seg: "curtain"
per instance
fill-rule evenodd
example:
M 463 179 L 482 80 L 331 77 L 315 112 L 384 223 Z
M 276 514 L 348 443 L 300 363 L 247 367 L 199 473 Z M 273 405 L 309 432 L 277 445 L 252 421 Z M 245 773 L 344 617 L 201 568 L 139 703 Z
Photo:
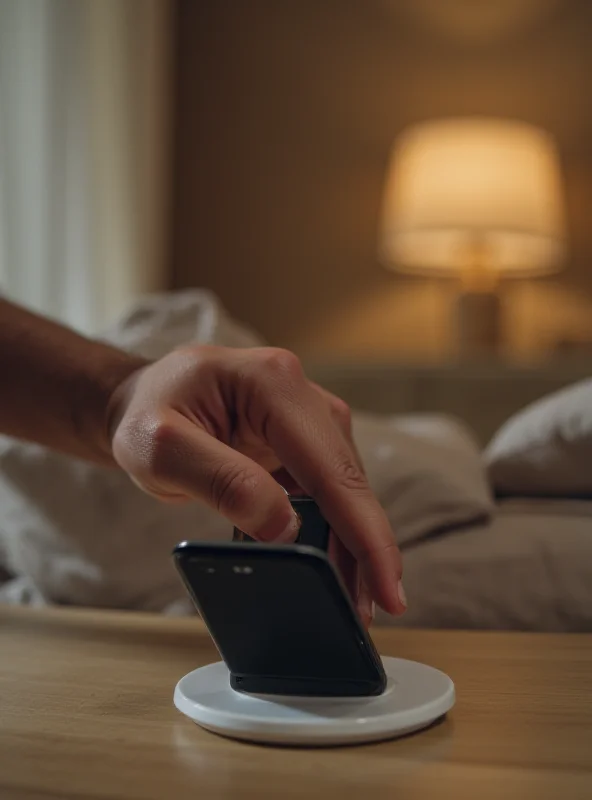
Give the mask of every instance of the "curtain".
M 170 137 L 171 7 L 168 0 L 0 0 L 0 292 L 16 301 L 88 333 L 96 332 L 129 305 L 137 295 L 165 288 Z

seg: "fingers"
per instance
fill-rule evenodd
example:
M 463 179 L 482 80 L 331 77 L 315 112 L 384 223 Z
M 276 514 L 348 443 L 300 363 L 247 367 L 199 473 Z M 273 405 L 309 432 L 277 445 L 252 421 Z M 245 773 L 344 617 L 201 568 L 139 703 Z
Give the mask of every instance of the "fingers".
M 364 466 L 352 434 L 352 419 L 351 410 L 348 404 L 343 400 L 314 382 L 310 382 L 310 385 L 318 392 L 328 405 L 332 418 L 345 436 L 360 469 L 364 472 Z
M 386 515 L 372 492 L 356 456 L 346 437 L 334 423 L 332 414 L 320 393 L 307 381 L 295 356 L 282 350 L 272 351 L 253 374 L 253 401 L 250 405 L 251 424 L 270 445 L 290 474 L 307 493 L 315 499 L 329 524 L 356 559 L 361 569 L 361 578 L 372 591 L 377 602 L 389 613 L 402 613 L 405 608 L 400 581 L 402 568 L 400 555 Z
M 330 553 L 333 561 L 339 570 L 347 588 L 356 606 L 361 620 L 365 627 L 369 628 L 375 618 L 375 604 L 372 599 L 372 595 L 365 582 L 361 580 L 357 563 L 353 557 L 336 536 L 332 532 L 331 539 Z M 352 420 L 351 411 L 347 403 L 316 383 L 310 383 L 326 402 L 333 418 L 346 438 L 359 467 L 365 474 L 363 463 L 352 434 Z
M 346 439 L 361 471 L 364 471 L 363 463 L 352 436 L 352 425 L 351 412 L 349 406 L 342 400 L 314 382 L 309 382 L 312 387 L 316 390 L 326 403 L 328 408 L 335 423 L 339 427 Z M 283 468 L 273 470 L 274 476 L 290 495 L 304 494 L 303 490 L 285 468 Z
M 366 584 L 363 580 L 360 580 L 358 599 L 358 612 L 367 629 L 368 629 L 374 620 L 375 614 L 375 604 L 372 598 L 372 595 Z
M 362 585 L 360 580 L 358 564 L 353 556 L 337 536 L 331 531 L 328 552 L 329 556 L 341 577 L 345 587 L 358 613 L 364 627 L 368 628 L 373 620 L 373 610 L 371 598 L 367 591 L 361 592 Z
M 347 437 L 351 437 L 352 424 L 351 417 L 351 411 L 347 403 L 340 398 L 331 393 L 323 387 L 311 381 L 310 384 L 326 402 L 332 416 L 335 421 Z
M 351 438 L 349 411 L 343 402 L 308 382 L 296 357 L 286 351 L 264 348 L 241 351 L 210 347 L 187 350 L 156 363 L 125 399 L 112 442 L 114 458 L 144 490 L 172 501 L 194 498 L 202 500 L 250 536 L 261 540 L 292 541 L 297 535 L 298 522 L 284 490 L 265 468 L 248 456 L 253 455 L 275 470 L 281 464 L 298 486 L 315 499 L 330 526 L 360 566 L 360 580 L 371 589 L 373 598 L 389 613 L 402 613 L 406 604 L 400 587 L 401 559 L 386 516 L 370 489 Z M 231 449 L 235 436 L 239 449 Z
M 364 470 L 362 460 L 358 452 L 352 436 L 352 425 L 351 412 L 349 406 L 342 400 L 311 380 L 310 385 L 316 390 L 326 403 L 334 423 L 338 426 L 347 440 L 356 459 L 358 465 L 362 471 Z M 292 495 L 300 495 L 304 494 L 303 490 L 285 468 L 272 469 L 275 479 Z M 258 463 L 262 463 L 260 459 L 256 459 Z
M 165 416 L 149 424 L 143 417 L 140 422 L 129 421 L 119 428 L 113 440 L 113 450 L 115 458 L 141 488 L 160 499 L 177 502 L 185 498 L 198 499 L 223 515 L 236 527 L 258 540 L 284 542 L 293 541 L 298 535 L 298 521 L 285 492 L 268 472 L 248 458 L 220 442 L 182 415 L 169 410 Z

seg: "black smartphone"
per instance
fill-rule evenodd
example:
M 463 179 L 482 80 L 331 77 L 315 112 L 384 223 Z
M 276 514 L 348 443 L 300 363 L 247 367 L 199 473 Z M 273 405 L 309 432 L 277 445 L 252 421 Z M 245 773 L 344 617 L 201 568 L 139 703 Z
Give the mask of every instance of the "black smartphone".
M 381 660 L 368 634 L 362 625 L 337 572 L 324 552 L 306 545 L 257 545 L 236 543 L 214 544 L 182 542 L 173 551 L 176 566 L 222 657 L 229 669 L 231 686 L 238 691 L 257 694 L 338 697 L 381 695 L 386 686 L 386 677 Z

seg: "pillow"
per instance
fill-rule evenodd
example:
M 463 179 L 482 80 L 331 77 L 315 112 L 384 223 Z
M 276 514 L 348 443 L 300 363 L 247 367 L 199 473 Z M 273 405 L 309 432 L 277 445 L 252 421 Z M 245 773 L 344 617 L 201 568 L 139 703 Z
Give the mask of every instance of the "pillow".
M 545 397 L 522 410 L 504 424 L 486 448 L 485 459 L 491 482 L 496 493 L 502 495 L 573 497 L 592 496 L 592 379 L 586 379 Z
M 384 417 L 362 413 L 354 413 L 352 421 L 353 433 L 371 486 L 386 511 L 397 538 L 399 545 L 403 548 L 429 535 L 442 530 L 489 519 L 493 512 L 493 504 L 479 448 L 471 433 L 463 424 L 451 417 L 443 415 L 414 414 Z

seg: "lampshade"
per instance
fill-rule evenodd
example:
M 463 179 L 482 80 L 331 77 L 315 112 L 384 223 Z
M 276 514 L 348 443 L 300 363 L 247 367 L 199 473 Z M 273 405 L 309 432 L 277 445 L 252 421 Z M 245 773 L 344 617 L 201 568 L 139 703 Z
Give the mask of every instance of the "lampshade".
M 486 253 L 488 265 L 501 274 L 518 276 L 548 273 L 561 269 L 565 246 L 562 180 L 553 140 L 544 132 L 525 123 L 493 119 L 469 118 L 437 121 L 421 124 L 406 131 L 395 144 L 386 183 L 380 237 L 380 250 L 382 261 L 393 269 L 444 275 L 458 273 L 466 265 L 468 252 Z

